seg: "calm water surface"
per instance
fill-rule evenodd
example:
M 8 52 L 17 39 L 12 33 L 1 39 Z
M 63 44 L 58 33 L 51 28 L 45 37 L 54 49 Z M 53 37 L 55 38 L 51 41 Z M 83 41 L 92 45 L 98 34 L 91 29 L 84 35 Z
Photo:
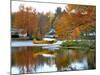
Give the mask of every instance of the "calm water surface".
M 84 50 L 72 49 L 66 49 L 52 50 L 44 49 L 41 47 L 12 47 L 12 53 L 11 57 L 12 57 L 11 63 L 12 61 L 11 68 L 11 73 L 14 74 L 30 73 L 48 72 L 63 71 L 76 70 L 80 70 L 95 69 L 95 50 L 88 50 L 82 49 Z

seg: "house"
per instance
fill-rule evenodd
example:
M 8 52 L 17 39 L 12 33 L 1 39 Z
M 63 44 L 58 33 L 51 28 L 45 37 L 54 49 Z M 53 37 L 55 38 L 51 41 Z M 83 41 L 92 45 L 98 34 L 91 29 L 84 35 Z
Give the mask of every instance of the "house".
M 11 33 L 11 37 L 14 38 L 27 37 L 27 33 L 23 30 L 25 29 L 20 29 L 12 28 Z
M 55 34 L 56 32 L 54 28 L 52 27 L 48 33 L 44 36 L 43 40 L 48 40 L 49 41 L 56 40 L 56 35 Z

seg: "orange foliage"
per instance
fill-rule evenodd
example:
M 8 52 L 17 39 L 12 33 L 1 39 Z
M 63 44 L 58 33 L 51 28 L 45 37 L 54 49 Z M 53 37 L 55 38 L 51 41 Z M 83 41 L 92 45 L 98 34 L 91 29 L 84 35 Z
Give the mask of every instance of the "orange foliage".
M 58 38 L 63 40 L 64 39 L 78 39 L 80 36 L 80 32 L 84 31 L 91 30 L 91 27 L 95 27 L 96 25 L 96 17 L 95 12 L 96 14 L 96 10 L 95 6 L 90 6 L 80 5 L 68 4 L 68 6 L 67 6 L 65 11 L 63 12 L 61 17 L 60 18 L 57 22 L 56 29 L 58 37 Z
M 71 27 L 70 28 L 70 24 L 72 17 L 66 13 L 67 14 L 64 13 L 58 21 L 56 27 L 56 31 L 59 38 L 62 39 L 68 38 L 68 35 L 70 34 L 68 34 Z M 66 34 L 66 35 L 65 36 L 65 34 Z
M 78 27 L 76 28 L 75 28 L 71 34 L 71 38 L 74 39 L 79 39 L 80 35 L 80 31 Z
M 15 15 L 14 23 L 14 27 L 20 29 L 18 28 L 25 29 L 23 30 L 29 33 L 34 33 L 32 34 L 36 33 L 37 29 L 37 18 L 36 13 L 32 11 L 33 10 L 29 8 L 31 7 L 27 7 L 22 9 L 21 8 L 20 6 L 21 11 L 20 9 Z M 25 10 L 26 10 L 26 11 L 25 12 Z

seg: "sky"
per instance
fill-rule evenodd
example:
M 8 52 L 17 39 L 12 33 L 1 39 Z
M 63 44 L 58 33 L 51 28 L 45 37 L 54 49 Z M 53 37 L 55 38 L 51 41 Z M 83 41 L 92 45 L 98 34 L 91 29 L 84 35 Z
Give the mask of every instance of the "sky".
M 40 3 L 30 2 L 26 2 L 16 1 L 12 1 L 12 6 L 11 4 L 12 8 L 11 6 L 12 10 L 12 12 L 17 12 L 19 9 L 20 4 L 22 4 L 26 7 L 27 6 L 31 6 L 31 7 L 36 9 L 36 11 L 41 12 L 45 12 L 43 13 L 50 12 L 55 13 L 55 12 L 57 8 L 57 7 L 61 7 L 63 11 L 65 8 L 65 6 L 68 4 L 54 4 L 44 3 Z M 53 1 L 52 0 L 52 2 L 53 2 Z
M 12 12 L 15 12 L 19 10 L 19 6 L 20 6 L 20 4 L 24 4 L 25 8 L 26 6 L 31 6 L 32 8 L 35 8 L 37 12 L 38 11 L 38 12 L 44 12 L 44 13 L 49 12 L 49 11 L 55 13 L 55 11 L 57 7 L 61 7 L 63 11 L 65 8 L 66 5 L 67 5 L 67 3 L 77 4 L 78 3 L 79 4 L 81 3 L 81 4 L 87 4 L 90 5 L 93 4 L 94 5 L 95 3 L 93 3 L 94 2 L 94 0 L 87 0 L 88 2 L 85 1 L 85 0 L 27 0 L 28 1 L 58 2 L 58 3 L 66 3 L 66 4 L 48 4 L 48 3 L 34 3 L 34 2 L 22 2 L 23 0 L 22 1 L 14 1 L 14 0 L 12 1 L 12 5 L 11 5 L 12 7 L 11 8 L 12 8 Z M 77 3 L 74 2 L 74 1 L 77 1 Z M 25 1 L 25 0 L 24 0 Z

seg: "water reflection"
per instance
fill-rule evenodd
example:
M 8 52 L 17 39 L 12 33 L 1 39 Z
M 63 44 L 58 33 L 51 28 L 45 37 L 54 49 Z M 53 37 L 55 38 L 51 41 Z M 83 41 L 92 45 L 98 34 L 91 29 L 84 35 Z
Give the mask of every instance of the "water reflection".
M 46 49 L 42 49 L 41 47 L 17 47 L 15 48 L 16 47 L 12 48 L 12 74 L 27 73 L 45 72 L 60 71 L 75 70 L 79 70 L 94 69 L 95 67 L 95 50 L 87 50 L 89 51 L 85 50 L 66 49 L 62 49 L 54 51 L 55 50 L 51 51 L 50 49 L 50 51 Z

